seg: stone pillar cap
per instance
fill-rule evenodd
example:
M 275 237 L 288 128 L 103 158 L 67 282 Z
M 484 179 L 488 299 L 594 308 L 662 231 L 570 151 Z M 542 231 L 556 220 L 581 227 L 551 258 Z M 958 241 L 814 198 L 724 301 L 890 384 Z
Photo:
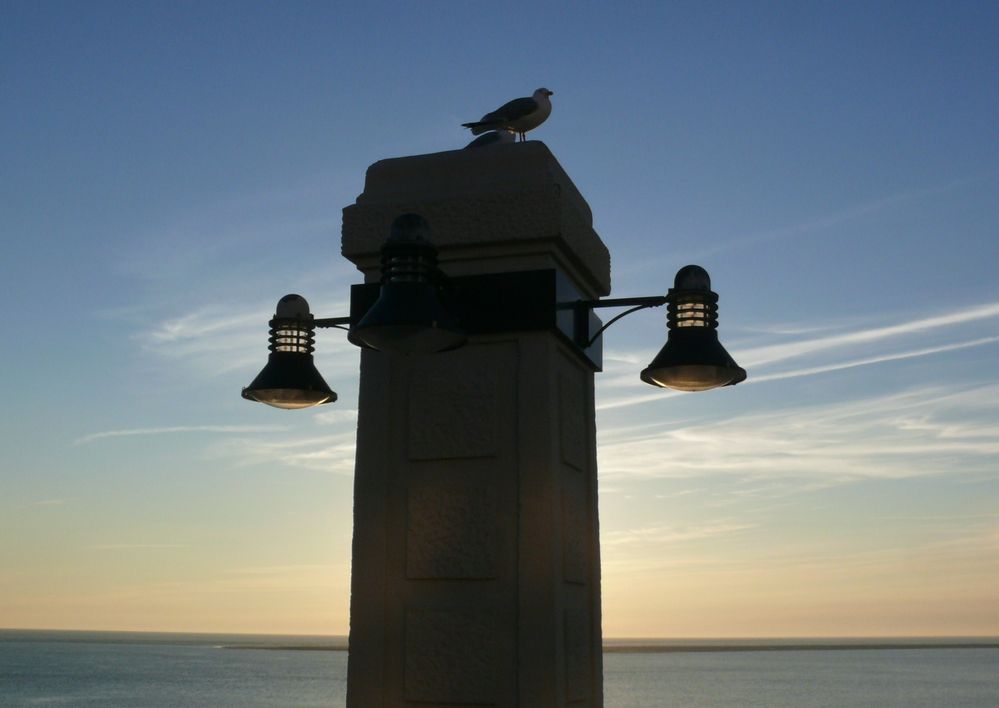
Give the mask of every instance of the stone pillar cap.
M 452 275 L 557 266 L 568 274 L 582 291 L 594 297 L 610 293 L 610 258 L 608 250 L 592 227 L 592 214 L 585 200 L 548 148 L 539 140 L 381 160 L 368 167 L 363 194 L 343 210 L 342 253 L 371 279 L 377 273 L 379 250 L 390 232 L 391 223 L 400 213 L 417 212 L 429 222 L 433 241 L 438 248 L 441 268 Z

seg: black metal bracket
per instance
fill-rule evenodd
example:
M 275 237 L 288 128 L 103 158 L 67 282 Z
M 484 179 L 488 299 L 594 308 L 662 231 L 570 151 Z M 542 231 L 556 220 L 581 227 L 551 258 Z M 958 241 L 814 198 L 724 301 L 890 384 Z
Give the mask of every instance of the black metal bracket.
M 339 317 L 315 319 L 314 322 L 315 327 L 320 328 L 338 328 L 348 330 L 351 323 L 350 315 L 345 317 Z
M 665 305 L 669 299 L 665 296 L 650 296 L 648 297 L 618 298 L 610 298 L 602 300 L 581 300 L 570 303 L 562 303 L 560 307 L 574 310 L 575 326 L 574 339 L 579 347 L 590 347 L 602 334 L 606 329 L 619 320 L 628 315 L 640 310 Z M 628 310 L 615 316 L 590 335 L 589 316 L 593 309 L 615 307 L 630 307 Z
M 600 328 L 601 322 L 590 309 L 581 315 L 571 307 L 567 309 L 560 304 L 582 302 L 581 295 L 566 277 L 555 269 L 449 277 L 440 291 L 441 301 L 456 318 L 464 331 L 470 335 L 549 330 L 557 332 L 598 372 L 602 367 L 602 349 L 600 341 L 581 346 L 577 334 L 577 318 L 584 317 L 585 332 Z M 350 313 L 347 317 L 318 318 L 313 322 L 317 328 L 335 327 L 348 330 L 359 322 L 379 298 L 381 286 L 379 282 L 351 285 Z
M 662 306 L 668 299 L 664 296 L 596 300 L 584 299 L 565 275 L 554 269 L 449 277 L 440 291 L 441 302 L 454 314 L 464 331 L 470 335 L 496 334 L 532 331 L 555 331 L 598 372 L 602 369 L 602 333 L 609 326 L 626 315 L 641 309 Z M 378 282 L 351 285 L 350 316 L 315 319 L 316 328 L 335 327 L 345 329 L 357 324 L 379 298 L 381 286 Z M 604 324 L 593 310 L 613 307 L 631 307 Z
M 602 348 L 599 342 L 586 346 L 579 346 L 576 335 L 575 313 L 559 306 L 560 302 L 575 302 L 580 300 L 580 294 L 566 277 L 555 269 L 449 277 L 440 291 L 441 301 L 456 318 L 467 335 L 499 334 L 512 332 L 555 331 L 597 371 L 602 369 Z M 352 285 L 349 322 L 354 325 L 359 322 L 380 296 L 380 283 Z M 590 312 L 588 327 L 600 327 L 600 321 Z

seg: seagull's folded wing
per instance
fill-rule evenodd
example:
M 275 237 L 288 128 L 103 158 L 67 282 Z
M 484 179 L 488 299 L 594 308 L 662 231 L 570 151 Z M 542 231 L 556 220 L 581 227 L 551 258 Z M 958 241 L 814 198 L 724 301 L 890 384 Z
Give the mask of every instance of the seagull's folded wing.
M 519 119 L 532 113 L 537 110 L 539 106 L 533 98 L 527 97 L 512 100 L 495 111 L 485 115 L 480 122 L 507 122 Z

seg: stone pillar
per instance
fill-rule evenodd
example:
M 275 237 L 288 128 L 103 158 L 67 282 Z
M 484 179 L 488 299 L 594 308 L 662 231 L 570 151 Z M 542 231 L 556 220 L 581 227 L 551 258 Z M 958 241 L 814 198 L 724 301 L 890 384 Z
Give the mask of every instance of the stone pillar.
M 450 353 L 408 357 L 366 350 L 362 352 L 355 480 L 348 705 L 357 708 L 413 705 L 602 706 L 602 666 L 593 369 L 557 332 L 534 331 L 472 337 L 466 346 Z M 443 271 L 451 276 L 555 268 L 565 274 L 585 298 L 609 293 L 609 253 L 592 228 L 590 209 L 545 145 L 534 141 L 380 161 L 369 168 L 363 194 L 344 210 L 342 251 L 372 283 L 378 280 L 379 250 L 396 215 L 412 211 L 428 219 Z

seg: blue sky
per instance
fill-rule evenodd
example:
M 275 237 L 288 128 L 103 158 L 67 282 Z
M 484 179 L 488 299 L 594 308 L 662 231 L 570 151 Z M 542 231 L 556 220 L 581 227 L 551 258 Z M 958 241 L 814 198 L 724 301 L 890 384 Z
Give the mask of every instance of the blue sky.
M 554 89 L 552 117 L 529 137 L 546 142 L 592 206 L 595 228 L 612 251 L 614 296 L 661 294 L 682 264 L 703 264 L 720 296 L 721 337 L 750 378 L 736 389 L 672 396 L 641 384 L 637 375 L 663 343 L 662 313 L 636 313 L 608 331 L 598 393 L 605 634 L 639 636 L 838 634 L 999 634 L 999 282 L 999 91 L 999 8 L 993 3 L 535 3 L 488 8 L 454 3 L 132 3 L 6 2 L 0 32 L 0 214 L 7 401 L 0 430 L 0 626 L 345 633 L 358 353 L 335 332 L 321 332 L 317 362 L 341 401 L 313 412 L 285 413 L 243 402 L 237 395 L 265 360 L 267 319 L 283 293 L 301 292 L 322 316 L 342 315 L 357 271 L 339 256 L 340 211 L 361 193 L 365 168 L 378 159 L 459 148 L 469 139 L 459 125 L 541 85 Z

